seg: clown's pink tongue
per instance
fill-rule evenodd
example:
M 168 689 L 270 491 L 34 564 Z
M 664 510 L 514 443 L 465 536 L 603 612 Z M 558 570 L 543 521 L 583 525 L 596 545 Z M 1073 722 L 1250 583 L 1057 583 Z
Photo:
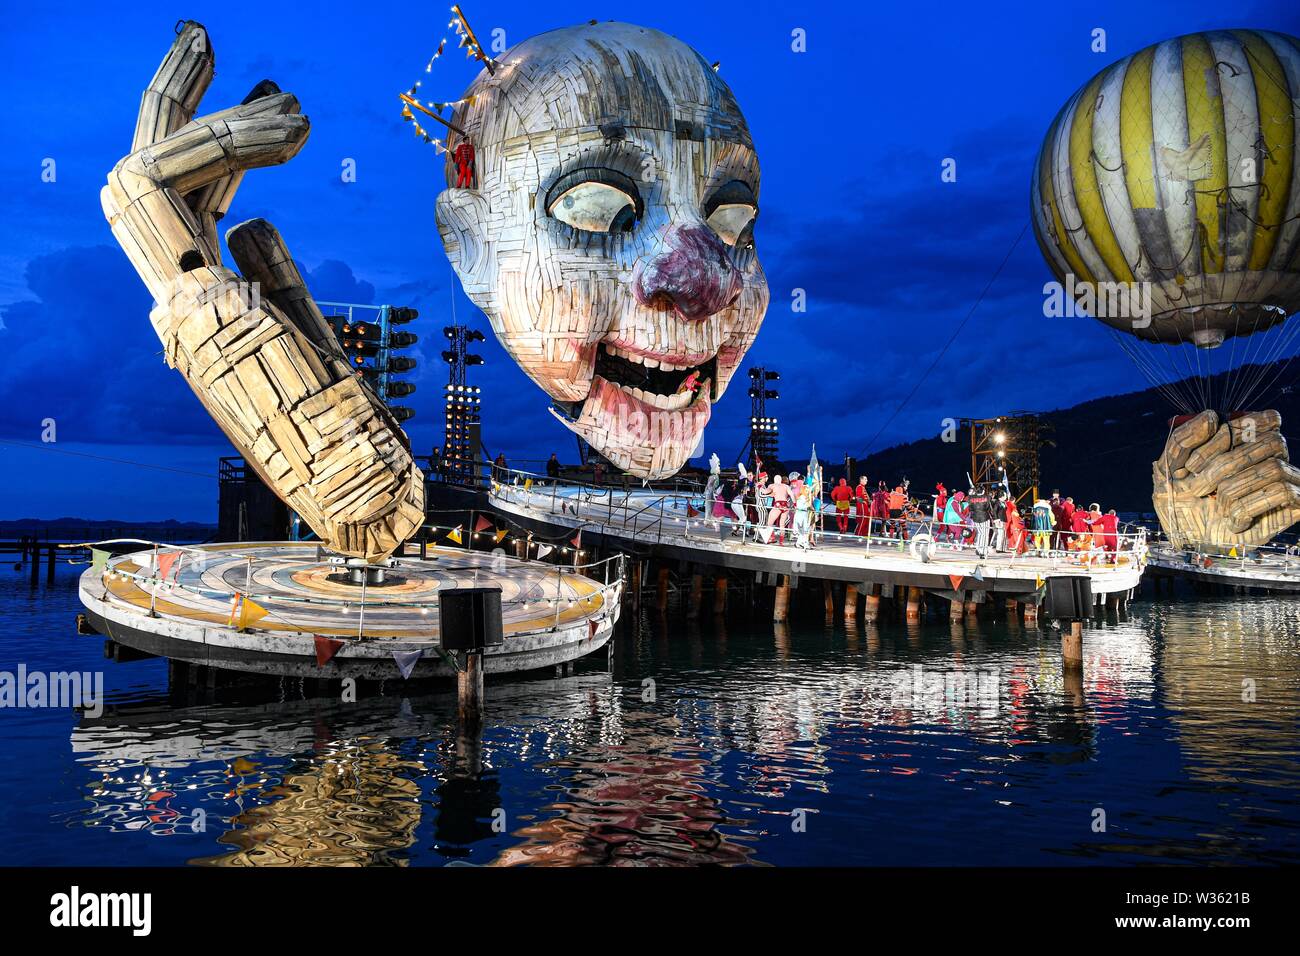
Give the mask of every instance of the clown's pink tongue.
M 641 395 L 596 376 L 577 421 L 567 419 L 552 410 L 560 421 L 607 457 L 617 467 L 653 478 L 670 477 L 683 467 L 694 451 L 711 413 L 710 393 L 711 381 L 705 380 L 688 404 L 680 408 L 658 407 L 650 402 L 667 403 L 662 397 Z

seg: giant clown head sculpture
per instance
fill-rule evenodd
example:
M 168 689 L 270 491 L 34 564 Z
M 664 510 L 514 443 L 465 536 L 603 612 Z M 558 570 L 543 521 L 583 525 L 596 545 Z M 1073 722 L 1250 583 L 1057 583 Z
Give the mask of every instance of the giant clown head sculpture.
M 477 78 L 455 110 L 451 122 L 465 133 L 449 135 L 448 185 L 437 201 L 438 226 L 446 251 L 469 297 L 488 317 L 499 340 L 524 371 L 554 399 L 560 420 L 618 467 L 640 477 L 655 478 L 675 474 L 695 451 L 715 400 L 720 397 L 756 335 L 769 300 L 766 281 L 754 250 L 753 231 L 758 208 L 759 168 L 747 126 L 729 88 L 697 52 L 662 32 L 620 23 L 596 23 L 544 33 L 516 45 Z M 457 145 L 468 142 L 475 152 L 472 183 L 456 167 Z

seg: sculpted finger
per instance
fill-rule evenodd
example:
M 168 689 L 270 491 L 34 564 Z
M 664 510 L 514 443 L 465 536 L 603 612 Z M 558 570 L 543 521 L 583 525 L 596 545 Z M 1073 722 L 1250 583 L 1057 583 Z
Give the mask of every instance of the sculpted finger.
M 1220 484 L 1215 492 L 1217 499 L 1229 510 L 1239 501 L 1263 488 L 1276 483 L 1291 483 L 1300 485 L 1300 470 L 1288 462 L 1274 457 L 1227 479 Z
M 195 21 L 187 21 L 180 28 L 176 38 L 142 97 L 132 147 L 133 152 L 160 141 L 190 121 L 210 83 L 214 72 L 214 59 L 206 29 Z
M 1271 432 L 1257 438 L 1254 442 L 1235 447 L 1215 457 L 1201 472 L 1176 483 L 1183 490 L 1190 494 L 1201 496 L 1207 495 L 1216 490 L 1224 482 L 1270 459 L 1287 459 L 1288 453 L 1284 438 L 1277 432 Z
M 1275 410 L 1265 410 L 1267 411 L 1242 413 L 1233 418 L 1228 424 L 1232 431 L 1233 445 L 1249 444 L 1268 432 L 1279 432 L 1281 427 L 1281 415 Z
M 299 113 L 300 103 L 292 94 L 282 92 L 273 81 L 263 80 L 256 85 L 239 105 L 192 121 L 190 126 L 263 115 L 283 115 Z M 216 246 L 216 225 L 226 214 L 244 175 L 242 169 L 219 178 L 210 184 L 187 195 L 186 199 L 212 244 Z
M 1194 450 L 1214 437 L 1219 425 L 1217 414 L 1211 410 L 1206 410 L 1173 428 L 1158 466 L 1165 474 L 1176 477 L 1179 470 L 1183 468 L 1188 458 Z
M 142 177 L 156 186 L 174 189 L 183 195 L 208 185 L 230 174 L 251 168 L 277 165 L 288 161 L 303 147 L 310 130 L 309 120 L 300 114 L 272 114 L 234 117 L 197 123 L 180 130 L 153 146 L 128 157 L 122 164 L 126 170 Z
M 1273 535 L 1291 525 L 1295 519 L 1286 520 L 1290 513 L 1300 508 L 1300 485 L 1289 481 L 1276 481 L 1232 502 L 1228 515 L 1228 527 L 1235 535 L 1250 529 L 1261 517 L 1270 523 L 1270 529 Z
M 1233 444 L 1233 430 L 1226 424 L 1220 426 L 1211 439 L 1193 450 L 1186 460 L 1182 468 L 1175 473 L 1174 477 L 1181 478 L 1200 473 L 1219 455 L 1229 450 Z
M 321 355 L 338 363 L 338 370 L 347 373 L 351 371 L 337 339 L 316 305 L 278 230 L 265 219 L 254 219 L 239 224 L 227 231 L 226 242 L 239 270 L 248 281 L 256 283 L 262 295 L 273 302 L 316 348 Z
M 204 265 L 219 266 L 221 259 L 211 224 L 194 214 L 183 195 L 246 168 L 283 162 L 295 155 L 306 139 L 310 126 L 305 116 L 272 114 L 230 119 L 209 124 L 195 124 L 123 159 L 111 172 L 100 199 L 115 236 L 158 302 L 168 300 L 167 287 L 178 275 Z

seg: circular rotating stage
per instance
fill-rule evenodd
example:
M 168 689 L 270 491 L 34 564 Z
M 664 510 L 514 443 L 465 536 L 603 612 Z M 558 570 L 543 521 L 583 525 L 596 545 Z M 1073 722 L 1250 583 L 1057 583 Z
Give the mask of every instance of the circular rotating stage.
M 595 571 L 612 576 L 609 584 L 552 564 L 508 558 L 504 553 L 430 547 L 426 558 L 396 557 L 380 585 L 351 584 L 345 568 L 320 558 L 314 543 L 217 544 L 189 547 L 158 546 L 110 558 L 104 568 L 89 567 L 80 578 L 79 595 L 95 629 L 134 650 L 198 664 L 264 674 L 326 678 L 401 679 L 406 667 L 412 679 L 455 675 L 456 656 L 442 649 L 439 634 L 439 594 L 453 588 L 496 587 L 501 590 L 504 643 L 487 648 L 483 664 L 488 674 L 510 673 L 566 663 L 606 645 L 618 616 L 621 587 L 616 565 L 596 566 Z

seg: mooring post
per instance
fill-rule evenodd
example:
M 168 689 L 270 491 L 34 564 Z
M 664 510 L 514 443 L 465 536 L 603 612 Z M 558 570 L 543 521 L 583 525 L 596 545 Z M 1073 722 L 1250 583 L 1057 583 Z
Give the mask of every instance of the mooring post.
M 826 579 L 822 581 L 825 613 L 825 619 L 828 624 L 833 624 L 835 615 L 834 598 L 834 587 L 830 580 Z
M 782 623 L 788 620 L 789 586 L 789 579 L 788 575 L 782 575 L 775 591 L 773 622 Z
M 30 560 L 30 585 L 35 586 L 39 583 L 40 557 L 40 541 L 33 537 L 31 545 Z
M 1036 625 L 1038 621 L 1038 614 L 1039 608 L 1038 604 L 1031 602 L 1024 603 L 1024 623 L 1027 625 Z
M 844 621 L 846 625 L 851 625 L 856 624 L 857 619 L 858 601 L 858 589 L 856 585 L 850 583 L 845 585 L 844 602 Z M 868 620 L 872 619 L 868 613 Z
M 960 622 L 963 615 L 963 600 L 962 596 L 959 592 L 956 597 L 950 600 L 950 622 Z
M 1082 652 L 1083 630 L 1083 622 L 1079 620 L 1069 621 L 1069 631 L 1062 630 L 1062 657 L 1064 668 L 1081 668 L 1083 663 Z
M 715 580 L 714 601 L 714 613 L 720 615 L 725 613 L 726 609 L 728 593 L 728 583 L 726 574 L 716 576 Z
M 464 666 L 457 673 L 458 701 L 458 713 L 461 723 L 467 727 L 478 726 L 482 721 L 484 689 L 483 652 L 474 650 L 464 652 Z
M 977 619 L 980 605 L 976 602 L 972 600 L 966 600 L 964 603 L 965 614 L 968 619 Z
M 55 578 L 56 556 L 56 546 L 51 542 L 47 547 L 47 584 L 53 583 Z

